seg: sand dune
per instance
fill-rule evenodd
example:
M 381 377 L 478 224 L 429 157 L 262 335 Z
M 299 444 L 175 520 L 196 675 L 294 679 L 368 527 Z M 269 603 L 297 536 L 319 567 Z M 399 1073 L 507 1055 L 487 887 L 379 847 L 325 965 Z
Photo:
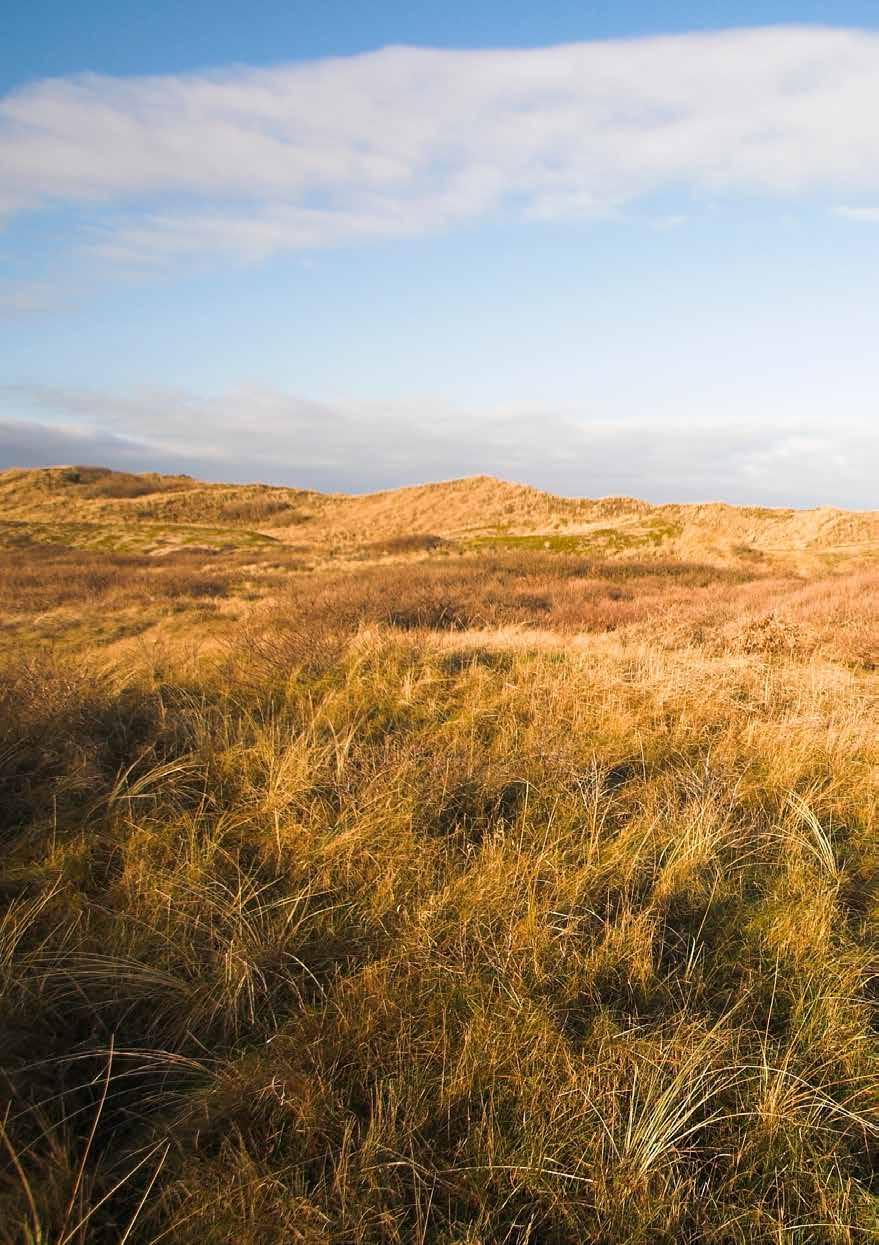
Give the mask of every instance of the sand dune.
M 879 512 L 856 512 L 826 507 L 807 510 L 737 506 L 722 503 L 655 505 L 635 498 L 611 496 L 594 499 L 565 497 L 483 475 L 360 495 L 328 494 L 302 489 L 203 482 L 185 476 L 135 475 L 103 469 L 60 466 L 41 469 L 14 469 L 0 473 L 0 520 L 38 525 L 77 524 L 185 524 L 254 531 L 282 543 L 342 551 L 393 538 L 432 534 L 466 547 L 471 542 L 504 544 L 545 543 L 549 548 L 595 550 L 614 557 L 676 557 L 725 562 L 760 557 L 806 567 L 812 562 L 871 560 L 879 551 Z

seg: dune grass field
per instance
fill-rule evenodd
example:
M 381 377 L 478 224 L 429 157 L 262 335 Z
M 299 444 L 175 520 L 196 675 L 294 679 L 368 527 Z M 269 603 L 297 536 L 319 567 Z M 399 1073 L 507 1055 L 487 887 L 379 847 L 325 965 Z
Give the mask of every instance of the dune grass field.
M 569 500 L 485 477 L 358 497 L 67 467 L 0 474 L 0 1242 L 47 1245 L 180 1242 L 256 1245 L 524 1245 L 865 1242 L 879 1240 L 879 514 Z

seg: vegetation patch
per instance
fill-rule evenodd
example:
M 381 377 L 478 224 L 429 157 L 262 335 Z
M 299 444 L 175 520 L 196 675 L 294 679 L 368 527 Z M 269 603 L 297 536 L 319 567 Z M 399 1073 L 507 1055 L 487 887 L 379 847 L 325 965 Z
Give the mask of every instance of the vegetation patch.
M 52 522 L 38 522 L 19 520 L 0 520 L 0 546 L 19 546 L 34 543 L 113 552 L 153 552 L 191 546 L 213 549 L 230 549 L 272 544 L 275 538 L 265 534 L 231 527 L 227 528 L 162 523 Z
M 363 548 L 362 553 L 364 557 L 386 554 L 394 556 L 411 554 L 430 553 L 445 549 L 450 543 L 438 535 L 427 533 L 413 533 L 388 538 L 370 543 Z
M 50 658 L 5 667 L 0 692 L 0 831 L 4 835 L 2 1006 L 6 1169 L 0 1191 L 1 1220 L 23 1240 L 58 1240 L 84 1224 L 90 1240 L 176 1241 L 504 1241 L 530 1223 L 524 1242 L 745 1240 L 807 1234 L 820 1212 L 834 1239 L 875 1233 L 877 1208 L 870 1173 L 879 1124 L 879 1070 L 872 971 L 877 875 L 873 795 L 862 783 L 864 759 L 877 764 L 872 703 L 815 671 L 648 654 L 583 660 L 563 652 L 466 650 L 413 633 L 351 631 L 329 649 L 325 620 L 272 626 L 273 663 L 246 629 L 221 661 L 185 670 L 168 661 L 122 672 L 64 668 Z M 848 734 L 827 772 L 825 733 L 844 720 Z M 789 730 L 789 699 L 815 724 L 814 736 Z
M 0 578 L 0 1240 L 39 1243 L 309 1245 L 764 1245 L 871 1240 L 878 1236 L 879 1048 L 875 958 L 879 926 L 876 776 L 879 771 L 879 572 L 869 567 L 814 578 L 672 560 L 647 543 L 626 553 L 516 544 L 447 556 L 445 545 L 385 551 L 354 567 L 310 566 L 278 541 L 212 546 L 205 539 L 155 555 L 32 539 L 33 525 L 4 524 Z
M 501 549 L 544 550 L 555 553 L 580 554 L 596 556 L 626 552 L 641 548 L 658 547 L 680 535 L 682 527 L 678 524 L 656 520 L 636 529 L 607 527 L 591 529 L 587 533 L 577 534 L 553 532 L 549 533 L 518 535 L 501 532 L 469 538 L 468 545 L 472 550 Z
M 65 469 L 59 474 L 62 484 L 75 486 L 78 494 L 84 498 L 103 498 L 114 499 L 139 497 L 155 493 L 178 491 L 192 487 L 193 481 L 187 476 L 170 477 L 153 474 L 133 474 L 100 467 L 77 466 Z
M 223 522 L 236 522 L 255 523 L 267 525 L 288 525 L 308 523 L 314 516 L 285 499 L 274 496 L 257 495 L 253 497 L 232 499 L 225 502 L 220 507 L 219 516 Z

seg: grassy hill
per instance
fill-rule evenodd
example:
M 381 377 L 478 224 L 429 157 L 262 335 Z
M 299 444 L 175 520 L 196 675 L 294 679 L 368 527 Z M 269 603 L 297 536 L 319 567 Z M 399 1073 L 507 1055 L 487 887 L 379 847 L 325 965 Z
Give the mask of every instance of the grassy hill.
M 99 468 L 57 467 L 0 472 L 0 538 L 11 539 L 8 523 L 30 524 L 34 539 L 77 545 L 92 545 L 95 525 L 103 530 L 104 548 L 118 538 L 122 547 L 147 549 L 198 542 L 239 546 L 260 539 L 307 548 L 317 556 L 359 552 L 381 541 L 436 536 L 463 548 L 545 547 L 560 552 L 598 552 L 610 556 L 670 556 L 732 563 L 760 556 L 791 565 L 850 563 L 879 555 L 879 513 L 822 508 L 804 511 L 709 504 L 656 506 L 624 496 L 595 499 L 566 498 L 484 476 L 361 495 L 342 495 L 260 485 L 206 484 L 182 476 L 134 475 Z
M 879 1239 L 879 994 L 879 578 L 876 515 L 565 499 L 485 477 L 355 497 L 65 467 L 0 474 L 0 1242 L 183 1245 L 678 1245 L 844 1244 Z

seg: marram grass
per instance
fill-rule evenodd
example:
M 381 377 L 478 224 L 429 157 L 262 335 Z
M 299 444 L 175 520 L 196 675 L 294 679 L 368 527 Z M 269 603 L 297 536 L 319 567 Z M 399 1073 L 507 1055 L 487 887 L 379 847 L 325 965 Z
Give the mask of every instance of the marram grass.
M 303 578 L 228 626 L 210 652 L 146 645 L 112 657 L 99 647 L 9 650 L 0 687 L 0 1066 L 0 1240 L 45 1245 L 115 1242 L 499 1245 L 864 1242 L 879 1239 L 876 941 L 879 913 L 877 677 L 870 665 L 876 578 L 862 574 L 857 592 L 707 573 L 544 564 L 520 552 L 520 561 Z M 208 593 L 217 571 L 119 564 L 131 588 L 99 584 L 95 562 L 83 559 L 61 585 L 18 563 L 40 610 L 89 608 L 90 592 L 121 610 L 127 593 L 172 613 L 190 574 Z

